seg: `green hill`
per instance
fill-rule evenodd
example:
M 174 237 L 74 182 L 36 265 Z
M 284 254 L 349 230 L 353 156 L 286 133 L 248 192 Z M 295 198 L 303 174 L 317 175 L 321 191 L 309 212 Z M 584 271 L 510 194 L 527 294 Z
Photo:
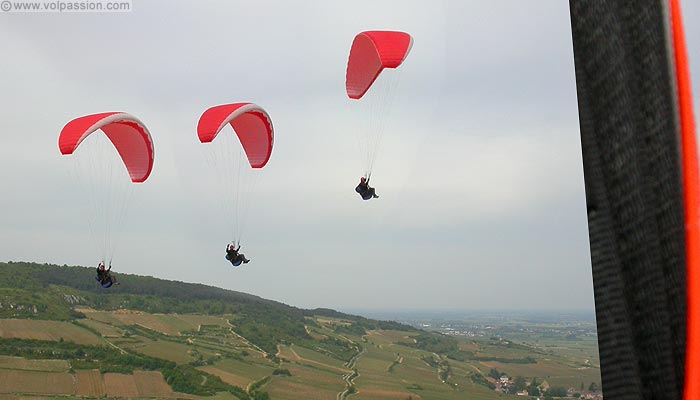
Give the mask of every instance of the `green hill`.
M 50 320 L 67 320 L 82 317 L 72 309 L 77 305 L 90 307 L 99 310 L 131 309 L 152 313 L 196 313 L 208 315 L 233 315 L 232 322 L 240 334 L 267 352 L 274 354 L 277 350 L 277 344 L 298 342 L 311 339 L 305 328 L 306 318 L 312 316 L 326 316 L 352 322 L 338 326 L 338 330 L 362 335 L 368 329 L 389 329 L 413 331 L 412 327 L 394 322 L 378 321 L 342 313 L 328 309 L 305 310 L 252 295 L 205 285 L 166 280 L 150 277 L 125 274 L 118 275 L 121 285 L 105 290 L 95 283 L 95 268 L 16 262 L 0 263 L 0 318 L 28 318 Z M 16 305 L 11 308 L 6 306 L 12 302 Z

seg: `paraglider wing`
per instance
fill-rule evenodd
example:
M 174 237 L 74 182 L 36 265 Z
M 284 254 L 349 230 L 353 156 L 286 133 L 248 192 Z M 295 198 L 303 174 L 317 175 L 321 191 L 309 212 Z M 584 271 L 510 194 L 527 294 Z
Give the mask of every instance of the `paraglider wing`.
M 357 35 L 352 44 L 348 61 L 346 77 L 346 93 L 352 99 L 361 99 L 372 85 L 384 68 L 396 68 L 400 66 L 409 53 L 412 46 L 412 38 L 408 33 L 392 31 L 366 31 Z
M 74 119 L 64 126 L 59 137 L 59 149 L 63 155 L 71 155 L 84 139 L 93 132 L 101 129 L 110 140 L 118 152 L 126 168 L 133 183 L 141 183 L 145 181 L 152 171 L 154 160 L 154 148 L 150 133 L 142 122 L 128 113 L 114 112 L 95 114 Z
M 207 143 L 212 141 L 226 124 L 230 123 L 241 143 L 252 168 L 263 168 L 267 163 L 271 155 L 274 138 L 274 133 L 271 119 L 264 109 L 253 103 L 237 103 L 212 107 L 204 112 L 200 118 L 197 129 L 199 138 L 202 143 Z

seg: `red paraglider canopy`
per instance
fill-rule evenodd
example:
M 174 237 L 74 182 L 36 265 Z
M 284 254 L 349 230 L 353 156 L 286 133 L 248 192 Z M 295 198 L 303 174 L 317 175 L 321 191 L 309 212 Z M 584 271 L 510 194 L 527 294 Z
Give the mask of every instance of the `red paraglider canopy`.
M 200 118 L 197 129 L 199 138 L 202 143 L 210 143 L 227 123 L 231 124 L 241 143 L 252 168 L 263 168 L 269 160 L 273 148 L 274 134 L 271 119 L 264 109 L 253 103 L 237 103 L 215 106 L 205 111 Z
M 140 183 L 145 181 L 152 171 L 154 160 L 154 148 L 150 133 L 144 124 L 135 117 L 127 113 L 119 112 L 98 113 L 77 118 L 65 125 L 60 134 L 58 143 L 62 155 L 71 155 L 84 139 L 96 130 L 101 129 L 114 145 L 126 167 L 133 183 Z
M 412 38 L 408 33 L 393 31 L 366 31 L 357 35 L 353 41 L 349 56 L 346 77 L 346 93 L 352 99 L 361 99 L 384 68 L 396 68 L 400 66 L 409 53 L 412 46 Z

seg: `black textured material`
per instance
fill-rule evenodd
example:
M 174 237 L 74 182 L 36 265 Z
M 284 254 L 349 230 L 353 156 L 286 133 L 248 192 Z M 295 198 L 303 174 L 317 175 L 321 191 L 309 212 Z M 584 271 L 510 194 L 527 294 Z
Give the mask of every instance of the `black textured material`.
M 682 399 L 685 342 L 686 293 L 684 217 L 681 180 L 678 118 L 672 55 L 667 39 L 668 19 L 666 1 L 642 1 L 570 0 L 570 6 L 575 62 L 590 241 L 601 366 L 603 394 L 606 400 L 629 399 Z

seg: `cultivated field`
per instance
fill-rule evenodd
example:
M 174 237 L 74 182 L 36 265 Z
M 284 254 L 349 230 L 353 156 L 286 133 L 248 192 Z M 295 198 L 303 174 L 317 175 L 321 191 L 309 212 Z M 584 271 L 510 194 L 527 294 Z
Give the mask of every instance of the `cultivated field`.
M 103 375 L 106 392 L 107 397 L 138 397 L 139 395 L 138 389 L 132 375 L 119 374 L 115 373 L 107 373 Z
M 332 327 L 339 326 L 348 326 L 352 324 L 352 321 L 328 317 L 318 316 L 313 317 L 315 318 L 316 322 L 324 326 Z
M 29 339 L 51 341 L 58 341 L 62 338 L 66 341 L 71 341 L 79 344 L 96 345 L 102 343 L 101 339 L 91 332 L 68 322 L 18 319 L 0 319 L 0 337 L 6 338 Z
M 265 361 L 261 359 L 257 359 L 246 358 L 245 361 L 230 359 L 220 361 L 213 365 L 209 366 L 198 367 L 197 369 L 220 377 L 223 381 L 232 385 L 240 387 L 244 389 L 250 384 L 272 374 L 275 367 L 274 364 Z
M 174 396 L 171 389 L 166 383 L 162 374 L 157 371 L 134 371 L 133 378 L 135 382 L 139 396 L 144 397 L 169 398 Z
M 135 311 L 98 311 L 90 309 L 80 309 L 81 312 L 91 319 L 114 326 L 122 326 L 137 325 L 170 336 L 175 336 L 185 331 L 197 331 L 201 325 L 206 325 L 226 327 L 227 323 L 225 319 L 213 316 L 168 314 L 152 314 Z
M 31 371 L 62 372 L 67 372 L 70 368 L 68 362 L 63 360 L 30 360 L 20 357 L 4 356 L 0 356 L 0 369 L 30 370 Z
M 367 338 L 377 344 L 385 345 L 394 343 L 407 342 L 414 342 L 416 341 L 410 337 L 417 335 L 415 332 L 389 331 L 385 330 L 374 330 L 367 333 Z
M 9 394 L 27 394 L 50 395 L 74 395 L 73 375 L 67 373 L 26 371 L 0 370 L 0 393 Z
M 192 347 L 186 344 L 168 341 L 169 340 L 152 340 L 148 338 L 137 336 L 133 336 L 134 341 L 129 343 L 121 343 L 119 347 L 130 350 L 150 356 L 167 360 L 182 364 L 195 360 L 192 354 Z
M 94 320 L 88 319 L 81 319 L 78 323 L 96 331 L 100 333 L 104 337 L 111 338 L 115 338 L 123 336 L 124 330 L 108 324 Z
M 297 363 L 306 365 L 329 372 L 341 375 L 347 374 L 351 372 L 347 368 L 343 366 L 343 362 L 332 358 L 320 353 L 312 351 L 302 347 L 291 345 L 292 346 L 278 345 L 278 357 L 292 363 Z
M 106 388 L 99 370 L 85 370 L 83 371 L 76 371 L 75 378 L 76 376 L 76 393 L 78 396 L 93 397 L 104 397 L 106 394 Z
M 75 375 L 67 373 L 36 372 L 26 371 L 0 371 L 0 394 L 25 395 L 62 396 L 132 398 L 194 398 L 192 396 L 173 393 L 160 372 L 154 371 L 135 371 L 133 375 L 109 373 L 102 375 L 97 370 L 83 371 L 76 371 Z

